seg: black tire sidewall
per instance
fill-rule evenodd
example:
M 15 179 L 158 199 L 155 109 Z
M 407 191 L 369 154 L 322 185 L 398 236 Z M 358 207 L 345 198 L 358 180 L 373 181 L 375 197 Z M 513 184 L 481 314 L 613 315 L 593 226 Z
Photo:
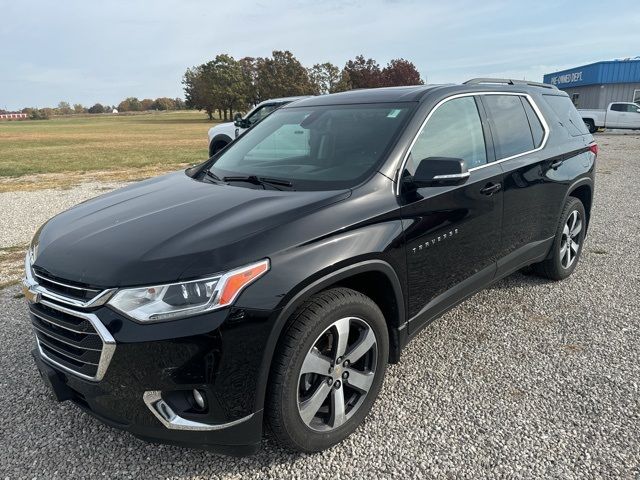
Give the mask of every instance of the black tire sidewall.
M 377 397 L 383 381 L 388 357 L 388 334 L 385 319 L 377 306 L 369 299 L 354 291 L 354 296 L 349 302 L 331 306 L 328 311 L 324 310 L 312 327 L 301 332 L 297 348 L 288 357 L 284 367 L 286 371 L 282 385 L 280 408 L 279 414 L 290 442 L 297 449 L 307 452 L 314 452 L 323 450 L 341 441 L 355 431 L 369 412 Z M 376 375 L 370 390 L 356 413 L 342 426 L 327 432 L 318 432 L 305 425 L 299 415 L 297 400 L 299 373 L 306 355 L 320 335 L 335 321 L 347 317 L 357 317 L 367 322 L 375 333 L 377 344 L 377 352 Z
M 590 120 L 588 120 L 584 122 L 587 126 L 589 132 L 593 134 L 594 133 L 598 130 L 597 129 L 594 122 Z

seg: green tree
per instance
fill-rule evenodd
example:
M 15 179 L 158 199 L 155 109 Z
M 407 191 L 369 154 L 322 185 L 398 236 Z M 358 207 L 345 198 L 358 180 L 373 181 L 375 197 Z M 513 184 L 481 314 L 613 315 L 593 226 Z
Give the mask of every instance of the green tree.
M 69 103 L 65 101 L 60 101 L 57 108 L 59 114 L 64 115 L 68 115 L 72 113 L 73 113 L 73 109 Z
M 359 55 L 353 60 L 348 61 L 342 71 L 337 91 L 342 91 L 351 89 L 366 88 L 374 88 L 382 85 L 382 73 L 379 65 L 373 58 L 365 59 L 363 55 Z
M 271 98 L 314 94 L 314 88 L 310 81 L 308 71 L 293 55 L 290 51 L 272 51 L 272 58 L 258 58 L 256 70 L 256 87 L 258 100 L 262 101 Z
M 74 113 L 77 114 L 85 113 L 86 111 L 85 107 L 81 104 L 74 104 L 73 109 Z
M 105 113 L 105 110 L 103 105 L 99 103 L 96 103 L 88 109 L 88 113 L 93 114 L 98 114 Z
M 187 107 L 205 110 L 211 120 L 213 117 L 213 112 L 217 110 L 221 111 L 225 120 L 233 116 L 233 111 L 244 107 L 247 103 L 247 88 L 240 63 L 227 54 L 216 55 L 214 60 L 187 70 L 183 79 Z
M 210 68 L 207 63 L 187 69 L 185 73 L 182 81 L 185 94 L 186 104 L 187 107 L 205 111 L 211 121 L 215 110 L 215 102 L 212 95 L 211 89 L 209 88 Z
M 229 114 L 229 118 L 232 118 L 234 110 L 242 109 L 247 103 L 247 88 L 240 63 L 230 56 L 225 54 L 220 54 L 214 59 L 211 71 L 212 72 L 211 85 L 213 97 L 217 108 L 223 111 L 224 119 L 227 120 L 227 111 Z
M 176 110 L 176 105 L 175 100 L 170 98 L 164 97 L 160 97 L 155 100 L 152 107 L 155 110 L 163 111 L 170 110 Z
M 308 70 L 309 77 L 315 94 L 317 95 L 321 95 L 333 92 L 341 78 L 340 73 L 340 69 L 336 66 L 329 62 L 321 64 L 316 64 Z
M 257 75 L 258 59 L 251 57 L 243 57 L 238 62 L 242 71 L 243 80 L 245 89 L 247 106 L 256 104 L 260 102 L 257 89 Z
M 47 120 L 50 118 L 51 112 L 52 109 L 46 108 L 41 109 L 35 108 L 31 108 L 33 109 L 29 109 L 28 116 L 29 114 L 29 119 L 36 120 Z
M 147 98 L 140 101 L 140 110 L 143 111 L 151 110 L 153 105 L 154 105 L 154 100 L 150 99 Z
M 139 99 L 135 97 L 129 97 L 119 103 L 117 108 L 120 112 L 135 111 L 141 111 L 141 105 Z

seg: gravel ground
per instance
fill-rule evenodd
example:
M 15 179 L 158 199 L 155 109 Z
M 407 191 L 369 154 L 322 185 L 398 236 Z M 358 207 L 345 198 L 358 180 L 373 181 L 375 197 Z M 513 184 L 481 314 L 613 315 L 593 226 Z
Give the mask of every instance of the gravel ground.
M 597 136 L 601 147 L 594 215 L 582 259 L 574 275 L 564 282 L 553 283 L 517 273 L 469 300 L 428 327 L 405 351 L 400 364 L 389 367 L 381 395 L 364 425 L 344 443 L 319 455 L 295 455 L 282 451 L 267 438 L 259 455 L 239 459 L 162 445 L 151 445 L 105 426 L 71 406 L 51 401 L 29 357 L 32 339 L 24 306 L 15 286 L 0 292 L 0 408 L 5 419 L 0 423 L 0 478 L 84 478 L 101 476 L 123 478 L 371 478 L 375 477 L 422 478 L 449 477 L 462 478 L 495 477 L 556 478 L 640 478 L 640 297 L 640 250 L 637 245 L 640 232 L 640 201 L 637 176 L 640 153 L 640 135 Z
M 50 189 L 27 191 L 16 191 L 0 193 L 0 203 L 2 215 L 0 215 L 0 249 L 28 243 L 39 226 L 54 215 L 90 198 L 107 192 L 126 184 L 114 182 L 107 183 L 97 182 L 90 182 L 64 189 Z

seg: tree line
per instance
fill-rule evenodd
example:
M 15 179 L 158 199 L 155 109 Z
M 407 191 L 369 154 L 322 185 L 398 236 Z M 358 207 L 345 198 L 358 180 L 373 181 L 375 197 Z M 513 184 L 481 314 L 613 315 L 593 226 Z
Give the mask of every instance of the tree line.
M 116 105 L 112 105 L 96 103 L 88 108 L 78 103 L 72 105 L 68 102 L 64 101 L 59 102 L 57 107 L 35 108 L 31 107 L 23 108 L 20 113 L 27 113 L 29 118 L 35 120 L 47 119 L 56 115 L 93 114 L 112 113 L 114 109 L 120 112 L 156 111 L 179 110 L 187 109 L 183 99 L 179 98 L 159 97 L 154 100 L 148 98 L 140 100 L 136 97 L 128 97 Z M 10 113 L 5 111 L 0 109 L 0 113 Z
M 307 69 L 290 51 L 273 51 L 271 57 L 261 58 L 245 57 L 238 60 L 227 54 L 219 54 L 213 60 L 186 70 L 183 80 L 186 107 L 204 110 L 211 120 L 216 110 L 219 117 L 226 120 L 232 118 L 234 112 L 243 111 L 260 102 L 272 98 L 307 95 L 320 95 L 361 88 L 373 88 L 377 87 L 415 85 L 424 83 L 417 69 L 413 63 L 402 58 L 391 60 L 385 67 L 381 67 L 374 59 L 360 55 L 346 62 L 342 69 L 329 62 L 316 64 Z

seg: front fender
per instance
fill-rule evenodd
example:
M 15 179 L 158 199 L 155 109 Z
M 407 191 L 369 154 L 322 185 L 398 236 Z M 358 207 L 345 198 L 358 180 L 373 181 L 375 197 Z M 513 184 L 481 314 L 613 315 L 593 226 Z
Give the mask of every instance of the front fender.
M 217 135 L 224 135 L 232 139 L 235 135 L 234 133 L 235 131 L 235 125 L 231 122 L 221 123 L 216 125 L 212 127 L 208 130 L 208 139 L 210 144 Z
M 275 312 L 269 320 L 271 324 L 262 355 L 256 387 L 256 410 L 263 408 L 272 360 L 282 331 L 293 312 L 310 296 L 348 278 L 362 273 L 375 272 L 385 275 L 392 287 L 398 311 L 398 324 L 402 325 L 406 320 L 404 293 L 405 264 L 402 237 L 402 224 L 400 218 L 362 226 L 355 231 L 345 231 L 280 253 L 271 257 L 271 269 L 269 273 L 253 285 L 238 300 L 237 307 L 256 308 Z M 398 344 L 403 345 L 403 340 L 399 338 L 404 330 L 394 324 Z

